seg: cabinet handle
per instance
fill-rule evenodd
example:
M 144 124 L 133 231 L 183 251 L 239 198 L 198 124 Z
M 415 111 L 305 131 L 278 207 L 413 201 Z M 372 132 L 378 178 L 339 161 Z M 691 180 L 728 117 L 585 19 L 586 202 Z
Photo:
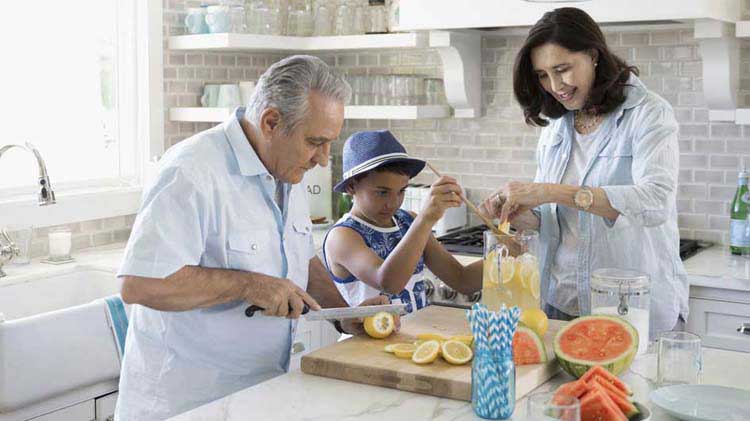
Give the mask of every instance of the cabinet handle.
M 750 335 L 750 323 L 742 323 L 738 329 L 737 330 L 738 332 L 746 335 Z

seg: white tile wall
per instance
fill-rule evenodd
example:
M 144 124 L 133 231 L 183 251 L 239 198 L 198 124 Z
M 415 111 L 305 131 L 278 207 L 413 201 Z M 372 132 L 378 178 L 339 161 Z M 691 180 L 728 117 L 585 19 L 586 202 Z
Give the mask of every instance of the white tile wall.
M 668 27 L 604 28 L 609 44 L 620 56 L 640 68 L 642 78 L 649 87 L 664 97 L 672 104 L 681 127 L 680 141 L 681 155 L 678 201 L 680 215 L 679 222 L 682 236 L 722 242 L 727 242 L 728 211 L 739 166 L 744 165 L 750 168 L 750 126 L 710 122 L 702 92 L 702 65 L 698 43 L 694 40 L 691 24 L 678 24 Z M 525 125 L 512 94 L 512 61 L 524 37 L 488 33 L 482 41 L 482 87 L 485 116 L 477 119 L 452 119 L 415 121 L 347 120 L 340 141 L 333 149 L 334 156 L 339 158 L 343 139 L 356 130 L 388 128 L 405 144 L 410 153 L 428 159 L 447 174 L 457 177 L 467 190 L 471 199 L 477 202 L 496 187 L 511 179 L 532 179 L 535 169 L 534 153 L 539 132 Z M 231 54 L 170 52 L 165 52 L 165 88 L 166 106 L 197 106 L 203 83 L 255 79 L 268 65 L 282 56 L 271 54 Z M 327 62 L 353 74 L 371 74 L 392 72 L 441 75 L 440 57 L 431 50 L 396 51 L 331 54 L 323 57 Z M 184 33 L 184 7 L 198 5 L 198 1 L 166 0 L 164 14 L 166 36 Z M 166 122 L 167 147 L 211 125 Z M 741 42 L 741 103 L 750 105 L 750 42 Z M 340 178 L 340 158 L 334 162 L 334 178 Z M 429 181 L 432 175 L 428 171 L 417 178 L 421 182 Z M 746 12 L 750 10 L 750 1 L 744 0 L 743 7 Z

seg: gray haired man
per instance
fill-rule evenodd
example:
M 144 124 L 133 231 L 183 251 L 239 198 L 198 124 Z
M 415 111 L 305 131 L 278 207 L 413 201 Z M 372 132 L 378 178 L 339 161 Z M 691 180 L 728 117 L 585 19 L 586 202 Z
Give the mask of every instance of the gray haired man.
M 319 59 L 311 56 L 293 56 L 275 63 L 261 77 L 246 110 L 238 107 L 224 123 L 193 136 L 172 147 L 163 157 L 156 182 L 146 190 L 118 276 L 123 280 L 122 299 L 133 305 L 121 374 L 116 417 L 121 420 L 146 420 L 166 418 L 280 374 L 288 369 L 292 337 L 304 304 L 313 309 L 346 305 L 314 252 L 306 194 L 300 183 L 305 172 L 317 165 L 327 166 L 331 142 L 339 136 L 351 90 L 343 78 Z M 248 319 L 243 313 L 249 302 L 266 310 Z M 355 331 L 359 328 L 351 324 L 344 330 Z

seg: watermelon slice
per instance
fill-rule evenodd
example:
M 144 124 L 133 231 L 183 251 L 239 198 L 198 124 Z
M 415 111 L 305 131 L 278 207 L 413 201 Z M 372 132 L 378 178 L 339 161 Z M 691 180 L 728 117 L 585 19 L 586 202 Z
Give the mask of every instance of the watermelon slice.
M 638 409 L 634 405 L 633 403 L 617 395 L 611 393 L 603 386 L 599 383 L 595 381 L 592 381 L 587 384 L 589 391 L 598 390 L 605 393 L 625 416 L 629 418 L 639 413 Z
M 580 407 L 581 421 L 627 421 L 627 419 L 616 404 L 611 400 L 606 392 L 601 389 L 595 389 L 586 393 L 580 400 Z
M 526 327 L 519 325 L 513 337 L 512 347 L 513 355 L 513 359 L 516 366 L 531 364 L 538 364 L 547 361 L 547 356 L 546 349 L 542 340 L 534 331 Z
M 626 384 L 617 377 L 602 367 L 600 366 L 594 366 L 585 373 L 580 379 L 584 381 L 584 382 L 588 382 L 592 379 L 597 376 L 601 377 L 605 380 L 624 392 L 627 395 L 633 395 L 633 392 L 627 384 Z
M 579 398 L 585 393 L 589 390 L 585 382 L 580 380 L 576 380 L 571 382 L 565 383 L 559 386 L 555 394 L 555 395 L 565 395 L 574 397 Z
M 624 392 L 602 377 L 596 374 L 591 381 L 599 384 L 604 387 L 605 390 L 612 396 L 613 394 L 618 396 L 629 401 L 633 399 Z
M 603 315 L 593 315 L 580 317 L 570 322 L 558 331 L 554 340 L 554 351 L 562 368 L 570 375 L 579 378 L 593 366 L 599 365 L 614 375 L 620 374 L 630 366 L 638 348 L 638 333 L 632 325 L 620 317 Z

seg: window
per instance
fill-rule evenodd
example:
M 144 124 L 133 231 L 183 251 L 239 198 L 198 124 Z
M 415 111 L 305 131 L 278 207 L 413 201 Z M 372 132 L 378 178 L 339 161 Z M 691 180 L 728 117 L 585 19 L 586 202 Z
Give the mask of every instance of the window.
M 156 154 L 148 148 L 160 143 L 160 131 L 143 125 L 162 125 L 163 118 L 148 118 L 161 112 L 161 2 L 106 0 L 76 3 L 42 0 L 34 2 L 12 2 L 4 7 L 4 23 L 0 27 L 5 59 L 0 69 L 0 78 L 3 82 L 3 98 L 0 102 L 0 145 L 32 143 L 38 148 L 46 163 L 49 176 L 59 204 L 67 197 L 73 200 L 76 192 L 107 191 L 126 188 L 138 188 L 142 183 L 146 157 Z M 32 155 L 18 148 L 7 151 L 0 159 L 0 213 L 3 203 L 27 199 L 36 193 L 37 166 Z

